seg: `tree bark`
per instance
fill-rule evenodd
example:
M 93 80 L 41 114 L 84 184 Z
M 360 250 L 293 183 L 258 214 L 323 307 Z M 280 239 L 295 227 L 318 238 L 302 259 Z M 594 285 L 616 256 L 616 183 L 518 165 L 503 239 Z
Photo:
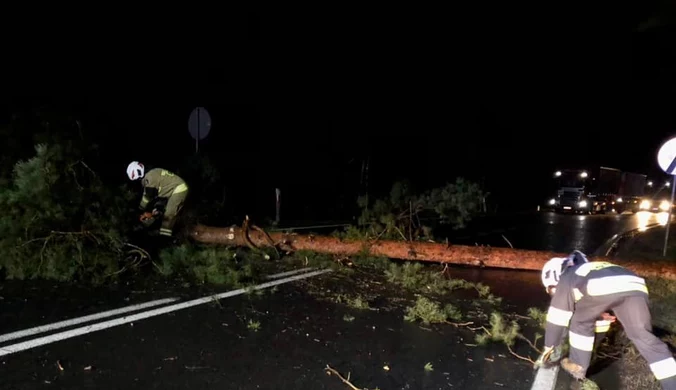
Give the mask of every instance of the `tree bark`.
M 340 255 L 351 255 L 366 254 L 404 260 L 421 261 L 483 267 L 540 271 L 545 262 L 554 257 L 566 257 L 566 253 L 505 248 L 455 245 L 419 241 L 361 240 L 344 240 L 334 237 L 278 233 L 273 233 L 268 236 L 260 230 L 248 230 L 248 236 L 251 242 L 247 242 L 244 229 L 237 227 L 225 228 L 196 225 L 188 228 L 188 234 L 193 240 L 201 243 L 231 246 L 243 246 L 270 247 L 272 243 L 280 249 L 287 251 L 309 250 L 321 253 Z M 637 259 L 632 260 L 597 257 L 593 261 L 608 261 L 627 268 L 644 277 L 653 276 L 676 280 L 676 264 Z

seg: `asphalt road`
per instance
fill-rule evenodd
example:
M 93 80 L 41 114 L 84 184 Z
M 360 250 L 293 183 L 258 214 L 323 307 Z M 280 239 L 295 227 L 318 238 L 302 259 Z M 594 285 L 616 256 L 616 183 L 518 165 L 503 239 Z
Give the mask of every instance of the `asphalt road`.
M 329 364 L 345 375 L 350 371 L 356 386 L 385 389 L 530 389 L 534 372 L 528 365 L 510 358 L 504 348 L 495 347 L 473 348 L 464 345 L 473 343 L 472 334 L 452 327 L 432 331 L 404 322 L 400 312 L 372 310 L 356 313 L 343 306 L 320 301 L 306 293 L 304 281 L 295 281 L 280 286 L 278 293 L 259 296 L 241 295 L 140 320 L 0 356 L 0 389 L 120 389 L 347 389 L 338 378 L 325 374 L 324 367 Z M 134 286 L 119 286 L 112 291 L 106 289 L 90 290 L 70 286 L 13 282 L 0 285 L 0 338 L 9 332 L 158 299 L 176 298 L 179 303 L 205 295 L 206 291 L 170 286 L 155 286 L 143 291 Z M 575 249 L 592 252 L 613 234 L 666 220 L 656 214 L 579 216 L 542 212 L 478 221 L 450 238 L 455 242 L 506 246 L 505 236 L 516 248 L 550 250 L 566 252 Z M 547 307 L 536 273 L 465 269 L 452 271 L 453 276 L 486 283 L 505 299 L 506 306 L 523 315 L 529 306 Z M 0 343 L 0 349 L 36 338 L 91 325 L 86 323 L 58 330 Z M 429 361 L 435 369 L 427 373 L 422 367 Z M 258 331 L 252 330 L 250 322 L 261 323 Z M 346 315 L 355 317 L 353 321 L 345 321 Z
M 668 217 L 668 213 L 655 213 L 643 212 L 631 214 L 582 215 L 560 214 L 552 212 L 534 212 L 495 218 L 479 219 L 470 224 L 466 229 L 456 232 L 448 232 L 449 240 L 455 243 L 473 245 L 478 244 L 505 247 L 509 245 L 505 238 L 516 248 L 539 250 L 548 250 L 560 252 L 569 252 L 576 249 L 588 253 L 592 253 L 614 234 L 621 233 L 628 230 L 640 228 L 655 223 L 665 224 Z

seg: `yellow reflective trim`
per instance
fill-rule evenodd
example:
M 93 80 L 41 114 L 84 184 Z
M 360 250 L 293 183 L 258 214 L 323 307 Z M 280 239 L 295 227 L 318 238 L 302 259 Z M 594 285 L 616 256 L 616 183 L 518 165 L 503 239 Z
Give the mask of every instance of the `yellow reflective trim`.
M 161 176 L 176 176 L 171 172 L 163 169 L 161 172 Z
M 595 333 L 604 333 L 608 331 L 609 331 L 611 325 L 611 321 L 601 320 L 595 322 Z
M 593 350 L 594 340 L 594 336 L 585 336 L 569 331 L 570 346 L 579 350 L 584 351 L 590 352 Z
M 590 272 L 607 268 L 612 267 L 616 267 L 617 265 L 607 262 L 590 262 L 582 265 L 576 270 L 576 274 L 582 276 L 587 276 Z
M 184 192 L 188 190 L 188 186 L 184 183 L 179 185 L 174 189 L 174 190 L 172 194 L 176 194 Z
M 676 360 L 672 357 L 670 357 L 654 363 L 650 364 L 650 368 L 654 375 L 657 380 L 663 380 L 671 377 L 676 376 Z
M 648 290 L 644 279 L 636 276 L 628 275 L 616 275 L 618 276 L 613 276 L 591 279 L 587 281 L 587 294 L 591 296 L 599 296 L 632 291 L 638 291 L 648 294 Z
M 582 300 L 583 295 L 581 292 L 578 288 L 574 288 L 573 291 L 574 298 L 575 302 L 578 302 L 581 298 Z
M 555 325 L 567 327 L 574 312 L 562 310 L 552 306 L 550 306 L 548 310 L 546 321 Z
M 164 228 L 161 228 L 160 231 L 160 235 L 169 236 L 173 235 L 172 234 L 172 230 Z

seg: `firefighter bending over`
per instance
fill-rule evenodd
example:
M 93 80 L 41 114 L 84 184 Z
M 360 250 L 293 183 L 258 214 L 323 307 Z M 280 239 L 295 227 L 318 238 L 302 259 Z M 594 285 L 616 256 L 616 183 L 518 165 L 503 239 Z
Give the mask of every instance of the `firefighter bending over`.
M 142 198 L 139 207 L 144 212 L 141 217 L 142 222 L 153 218 L 162 217 L 160 235 L 170 237 L 173 235 L 173 228 L 176 222 L 177 217 L 181 210 L 188 193 L 188 187 L 182 178 L 167 170 L 159 168 L 152 169 L 145 173 L 145 166 L 135 160 L 128 165 L 127 174 L 131 181 L 142 179 L 142 183 L 144 190 Z M 157 202 L 167 202 L 163 213 L 155 208 Z
M 547 315 L 544 352 L 538 360 L 540 364 L 546 362 L 563 340 L 565 330 L 569 328 L 570 354 L 561 361 L 561 367 L 578 380 L 584 379 L 592 357 L 595 329 L 607 324 L 596 322 L 611 309 L 622 325 L 628 337 L 647 361 L 653 374 L 664 390 L 676 390 L 676 362 L 667 345 L 652 333 L 651 314 L 649 310 L 649 296 L 645 280 L 627 269 L 608 262 L 589 262 L 581 252 L 576 251 L 567 258 L 555 258 L 546 263 L 542 271 L 542 282 L 552 298 Z

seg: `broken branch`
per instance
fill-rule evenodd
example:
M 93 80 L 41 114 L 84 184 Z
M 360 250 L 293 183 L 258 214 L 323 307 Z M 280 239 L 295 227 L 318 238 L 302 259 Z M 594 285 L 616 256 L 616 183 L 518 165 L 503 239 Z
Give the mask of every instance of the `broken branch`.
M 531 359 L 527 357 L 522 356 L 514 352 L 510 346 L 508 344 L 507 347 L 510 353 L 514 356 L 522 360 L 527 361 L 532 364 L 535 364 L 535 362 Z
M 333 374 L 337 376 L 344 383 L 348 385 L 351 389 L 356 390 L 363 390 L 358 388 L 349 381 L 349 373 L 348 375 L 348 379 L 344 378 L 338 371 L 332 368 L 327 364 L 326 368 L 327 372 L 328 375 Z

